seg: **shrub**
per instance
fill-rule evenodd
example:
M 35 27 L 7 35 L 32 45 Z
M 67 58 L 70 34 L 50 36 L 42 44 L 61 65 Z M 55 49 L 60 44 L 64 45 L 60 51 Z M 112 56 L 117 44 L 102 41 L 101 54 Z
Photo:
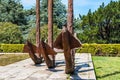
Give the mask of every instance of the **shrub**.
M 1 52 L 7 52 L 5 53 L 11 52 L 9 53 L 16 52 L 22 52 L 23 50 L 24 44 L 1 44 L 0 48 Z
M 83 44 L 83 46 L 75 51 L 78 53 L 91 53 L 92 55 L 96 55 L 97 53 L 101 55 L 108 56 L 120 56 L 120 44 Z
M 20 27 L 15 24 L 13 24 L 9 22 L 0 22 L 0 43 L 3 44 L 1 43 L 8 44 L 14 44 L 23 43 L 23 38 L 21 32 L 19 28 Z
M 120 44 L 83 44 L 82 47 L 76 50 L 77 53 L 91 53 L 92 55 L 96 55 L 97 53 L 101 55 L 108 56 L 120 56 Z M 23 51 L 24 44 L 0 44 L 0 52 L 4 52 L 8 53 L 12 52 L 10 53 L 21 52 Z
M 0 46 L 0 52 L 2 52 L 1 47 L 1 43 Z
M 48 40 L 48 27 L 49 26 L 45 25 L 41 27 L 41 31 L 40 36 L 41 34 L 41 39 L 47 42 Z M 34 27 L 29 31 L 28 38 L 27 39 L 33 43 L 35 43 L 35 38 L 36 32 L 35 34 L 36 28 Z M 53 39 L 55 40 L 57 36 L 58 36 L 61 31 L 62 30 L 58 29 L 56 25 L 53 25 L 53 36 L 54 34 Z

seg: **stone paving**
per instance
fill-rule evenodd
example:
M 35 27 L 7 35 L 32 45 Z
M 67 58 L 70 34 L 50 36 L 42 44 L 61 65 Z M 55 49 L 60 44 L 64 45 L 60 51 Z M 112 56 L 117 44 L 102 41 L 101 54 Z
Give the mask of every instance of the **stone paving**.
M 27 59 L 19 62 L 17 62 L 13 64 L 8 65 L 3 67 L 4 66 L 0 66 L 0 80 L 96 80 L 95 74 L 94 72 L 94 68 L 92 63 L 91 54 L 85 53 L 81 53 L 83 54 L 76 54 L 75 57 L 75 74 L 71 75 L 69 75 L 65 74 L 65 60 L 63 54 L 57 54 L 56 57 L 56 67 L 53 69 L 49 69 L 47 68 L 45 63 L 43 63 L 39 65 L 34 65 L 33 61 L 31 59 Z

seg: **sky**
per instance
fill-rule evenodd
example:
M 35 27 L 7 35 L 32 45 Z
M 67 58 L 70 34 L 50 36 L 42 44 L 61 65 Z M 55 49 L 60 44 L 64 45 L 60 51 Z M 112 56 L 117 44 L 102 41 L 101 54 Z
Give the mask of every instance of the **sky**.
M 73 0 L 74 12 L 74 17 L 78 18 L 77 17 L 80 15 L 78 14 L 85 15 L 86 15 L 89 9 L 91 9 L 91 10 L 93 13 L 96 9 L 97 11 L 97 7 L 98 9 L 100 5 L 104 2 L 105 5 L 107 5 L 111 0 L 77 0 Z M 23 3 L 24 9 L 29 9 L 33 6 L 35 6 L 35 1 L 37 0 L 21 0 L 22 5 Z M 62 0 L 62 3 L 66 5 L 67 8 L 67 6 L 68 0 Z M 113 1 L 119 1 L 117 0 L 112 0 Z

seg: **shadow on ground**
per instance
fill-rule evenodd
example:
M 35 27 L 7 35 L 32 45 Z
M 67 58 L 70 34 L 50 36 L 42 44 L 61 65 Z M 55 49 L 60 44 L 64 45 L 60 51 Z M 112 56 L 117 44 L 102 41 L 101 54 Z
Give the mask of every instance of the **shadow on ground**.
M 97 76 L 97 78 L 101 78 L 99 79 L 104 78 L 115 75 L 120 74 L 120 71 L 115 71 L 115 72 L 108 74 L 106 74 L 102 76 Z
M 86 63 L 77 63 L 80 64 L 76 66 L 75 69 L 75 73 L 73 74 L 71 74 L 71 80 L 94 80 L 92 79 L 86 79 L 88 78 L 85 79 L 81 78 L 79 73 L 88 72 L 88 71 L 92 71 L 94 69 L 81 70 L 79 69 L 83 68 L 87 68 L 91 66 L 90 65 Z

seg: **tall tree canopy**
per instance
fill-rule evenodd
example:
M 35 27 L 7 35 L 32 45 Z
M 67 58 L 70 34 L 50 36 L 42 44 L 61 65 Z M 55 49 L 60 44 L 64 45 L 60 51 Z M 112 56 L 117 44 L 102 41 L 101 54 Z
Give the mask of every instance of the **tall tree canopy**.
M 26 20 L 25 15 L 25 11 L 24 13 L 23 7 L 20 2 L 19 0 L 0 0 L 0 22 L 12 22 L 13 24 L 22 25 L 27 23 Z
M 21 3 L 20 4 L 20 0 L 0 0 L 0 22 L 10 22 L 14 24 L 17 24 L 22 32 L 22 33 L 25 38 L 27 36 L 24 36 L 24 35 L 28 33 L 27 28 L 28 30 L 29 26 L 26 26 L 28 22 L 29 19 L 27 17 L 27 11 L 23 9 L 23 7 Z
M 53 3 L 53 24 L 57 25 L 60 29 L 62 26 L 66 21 L 66 11 L 67 13 L 65 5 L 60 1 L 62 0 L 54 0 Z M 47 12 L 48 6 L 48 0 L 41 0 L 40 8 L 41 10 L 40 14 L 41 20 L 41 26 L 42 26 L 48 23 L 48 10 Z M 29 19 L 32 19 L 31 23 L 32 22 L 31 26 L 33 23 L 34 25 L 35 17 L 35 7 L 32 7 L 34 8 L 30 8 L 32 9 L 27 12 L 31 15 L 29 15 Z
M 91 12 L 91 10 L 89 10 L 88 14 L 85 16 L 86 15 L 80 16 L 81 20 L 79 29 L 81 29 L 80 35 L 78 36 L 82 39 L 80 40 L 84 42 L 89 42 L 104 43 L 120 43 L 120 36 L 119 31 L 120 33 L 120 27 L 119 29 L 120 25 L 120 1 L 111 1 L 106 7 L 103 2 L 102 6 L 101 4 L 100 7 L 95 12 Z
M 22 32 L 23 38 L 26 39 L 27 39 L 28 33 L 32 28 L 33 30 L 33 26 L 35 28 L 36 15 L 35 8 L 36 7 L 32 7 L 32 8 L 28 10 L 24 10 L 23 7 L 23 6 L 20 2 L 20 0 L 0 0 L 0 22 L 10 22 L 14 24 L 16 24 L 20 27 L 19 28 Z M 65 5 L 60 1 L 62 0 L 54 0 L 53 11 L 53 24 L 58 25 L 56 26 L 61 28 L 63 23 L 67 22 L 66 21 L 66 9 Z M 48 4 L 47 0 L 40 0 L 41 2 L 40 8 L 41 10 L 40 14 L 41 20 L 41 26 L 43 26 L 47 24 L 48 22 L 48 14 L 47 10 L 48 8 L 47 4 Z

